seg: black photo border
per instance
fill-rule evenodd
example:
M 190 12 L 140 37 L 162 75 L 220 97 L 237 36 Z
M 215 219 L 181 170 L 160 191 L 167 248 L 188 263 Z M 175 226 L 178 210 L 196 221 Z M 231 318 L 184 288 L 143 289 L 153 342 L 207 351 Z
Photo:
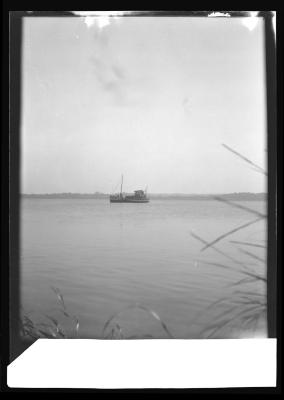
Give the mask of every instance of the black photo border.
M 267 125 L 268 169 L 268 265 L 278 266 L 276 274 L 274 269 L 268 270 L 267 278 L 268 304 L 268 338 L 277 338 L 277 352 L 278 356 L 277 371 L 277 388 L 174 389 L 58 389 L 12 389 L 7 386 L 7 366 L 29 347 L 16 335 L 19 318 L 19 227 L 20 149 L 21 99 L 21 60 L 22 18 L 30 16 L 56 16 L 77 17 L 68 11 L 37 11 L 33 12 L 10 10 L 8 5 L 4 3 L 4 16 L 3 20 L 4 36 L 2 41 L 3 45 L 2 80 L 4 90 L 2 92 L 2 149 L 1 212 L 1 248 L 1 365 L 1 390 L 8 392 L 28 392 L 32 391 L 45 392 L 158 392 L 223 393 L 228 393 L 280 394 L 282 389 L 280 380 L 282 343 L 281 339 L 282 329 L 282 248 L 276 244 L 282 236 L 282 185 L 283 158 L 282 147 L 283 117 L 282 113 L 283 105 L 283 77 L 282 73 L 283 67 L 281 51 L 282 39 L 282 12 L 277 10 L 277 47 L 281 49 L 276 53 L 271 11 L 259 11 L 265 22 L 266 73 L 267 89 Z M 153 10 L 151 11 L 135 11 L 129 16 L 176 16 L 207 17 L 209 13 L 214 12 L 230 13 L 232 17 L 248 17 L 248 11 L 167 11 Z

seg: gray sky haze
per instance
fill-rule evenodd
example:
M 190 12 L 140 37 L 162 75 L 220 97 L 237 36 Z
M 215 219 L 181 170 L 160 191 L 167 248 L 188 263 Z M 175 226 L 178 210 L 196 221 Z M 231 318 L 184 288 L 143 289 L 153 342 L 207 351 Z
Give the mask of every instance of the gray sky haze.
M 203 193 L 266 192 L 265 176 L 254 171 L 243 161 L 225 149 L 221 143 L 226 144 L 261 166 L 266 168 L 266 115 L 263 22 L 259 17 L 253 30 L 248 28 L 242 18 L 134 17 L 105 18 L 61 17 L 30 17 L 24 19 L 23 51 L 22 139 L 21 192 L 27 193 L 81 192 L 90 193 L 97 191 L 110 193 L 119 182 L 124 173 L 125 191 L 131 191 L 148 186 L 149 193 Z

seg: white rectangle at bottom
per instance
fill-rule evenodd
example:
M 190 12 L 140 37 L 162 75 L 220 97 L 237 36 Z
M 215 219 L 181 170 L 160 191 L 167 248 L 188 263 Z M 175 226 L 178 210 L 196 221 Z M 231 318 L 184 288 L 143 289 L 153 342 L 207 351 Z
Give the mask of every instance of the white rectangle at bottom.
M 251 387 L 276 387 L 276 339 L 245 339 L 161 340 L 102 340 L 80 339 L 40 339 L 8 366 L 7 376 L 8 386 L 12 388 L 149 388 L 206 388 Z

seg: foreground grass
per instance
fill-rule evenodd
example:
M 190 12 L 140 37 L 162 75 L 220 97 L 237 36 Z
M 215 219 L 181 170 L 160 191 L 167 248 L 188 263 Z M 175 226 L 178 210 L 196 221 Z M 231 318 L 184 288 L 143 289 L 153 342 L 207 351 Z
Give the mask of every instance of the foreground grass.
M 20 333 L 23 338 L 28 339 L 51 338 L 74 338 L 78 337 L 79 333 L 79 321 L 77 317 L 71 314 L 67 309 L 63 296 L 58 288 L 51 287 L 56 296 L 58 300 L 58 305 L 57 312 L 63 316 L 71 322 L 71 330 L 63 327 L 63 323 L 58 320 L 60 319 L 50 315 L 41 315 L 41 322 L 36 321 L 29 315 L 24 313 L 20 321 Z
M 257 263 L 266 266 L 266 260 L 255 253 L 255 250 L 261 248 L 267 253 L 267 246 L 258 243 L 243 241 L 230 240 L 229 243 L 237 247 L 238 251 L 247 256 L 247 262 L 242 262 L 216 247 L 217 244 L 227 239 L 236 232 L 244 230 L 248 227 L 261 221 L 267 219 L 267 215 L 261 213 L 256 210 L 234 202 L 226 200 L 222 197 L 214 196 L 214 200 L 226 203 L 228 206 L 238 208 L 246 211 L 254 217 L 246 223 L 235 227 L 219 236 L 209 242 L 192 232 L 191 235 L 203 244 L 201 252 L 211 249 L 217 252 L 226 258 L 231 263 L 206 263 L 215 267 L 227 270 L 233 270 L 239 274 L 240 278 L 231 285 L 235 290 L 228 295 L 220 298 L 208 306 L 202 314 L 211 313 L 214 309 L 218 308 L 218 313 L 214 313 L 214 322 L 205 326 L 200 335 L 206 338 L 224 337 L 230 332 L 231 336 L 237 334 L 240 338 L 243 334 L 254 337 L 258 335 L 258 329 L 261 324 L 266 328 L 261 327 L 262 331 L 267 329 L 267 276 L 262 273 L 251 269 L 249 264 L 249 260 L 253 260 Z M 262 168 L 235 150 L 223 143 L 223 147 L 227 149 L 246 163 L 255 171 L 267 176 L 267 172 Z M 262 286 L 261 292 L 255 288 Z M 199 316 L 192 322 L 196 323 L 200 316 Z
M 73 328 L 68 330 L 63 326 L 63 323 L 53 316 L 47 315 L 43 315 L 45 322 L 37 322 L 25 313 L 20 321 L 20 333 L 23 338 L 31 339 L 48 338 L 64 339 L 65 338 L 75 338 L 79 337 L 79 319 L 68 312 L 63 296 L 58 288 L 51 287 L 56 295 L 59 303 L 57 311 L 71 321 Z M 134 335 L 130 336 L 125 333 L 122 326 L 119 323 L 119 317 L 131 309 L 142 310 L 159 323 L 163 330 L 169 338 L 173 338 L 173 336 L 165 323 L 155 311 L 141 304 L 137 303 L 125 308 L 119 312 L 111 316 L 104 324 L 101 337 L 105 339 L 136 339 L 153 338 L 152 334 L 140 335 Z

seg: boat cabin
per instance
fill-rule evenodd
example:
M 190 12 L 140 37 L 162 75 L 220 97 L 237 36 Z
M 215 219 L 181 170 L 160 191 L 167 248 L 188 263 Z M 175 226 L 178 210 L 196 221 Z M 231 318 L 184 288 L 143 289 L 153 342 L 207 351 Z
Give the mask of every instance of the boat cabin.
M 144 197 L 145 195 L 144 191 L 142 190 L 136 190 L 135 192 L 134 190 L 135 196 L 136 197 Z

